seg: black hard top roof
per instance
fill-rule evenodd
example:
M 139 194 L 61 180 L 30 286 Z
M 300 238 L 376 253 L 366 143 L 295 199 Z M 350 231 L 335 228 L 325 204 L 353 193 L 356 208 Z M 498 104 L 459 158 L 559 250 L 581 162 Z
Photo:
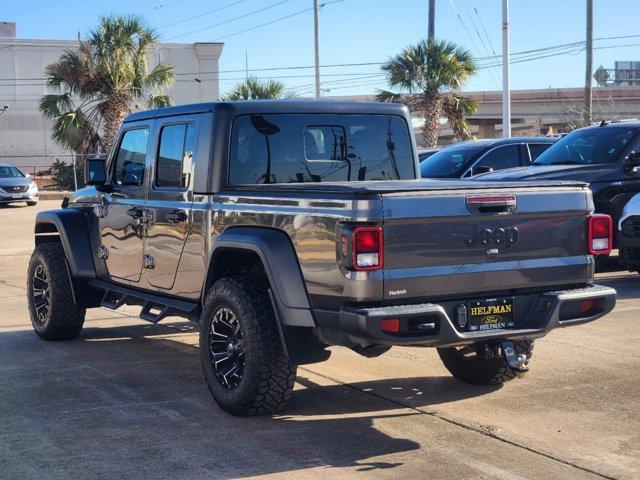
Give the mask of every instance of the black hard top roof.
M 223 109 L 229 113 L 237 115 L 246 114 L 305 113 L 348 114 L 388 114 L 405 115 L 409 112 L 404 105 L 376 102 L 343 101 L 329 100 L 248 100 L 244 101 L 218 102 L 203 103 L 175 106 L 132 113 L 124 121 L 129 122 L 169 116 L 202 113 Z
M 624 127 L 629 128 L 640 128 L 640 121 L 635 120 L 631 121 L 626 121 L 616 121 L 608 122 L 597 124 L 590 125 L 579 130 L 591 129 L 608 128 L 620 128 Z

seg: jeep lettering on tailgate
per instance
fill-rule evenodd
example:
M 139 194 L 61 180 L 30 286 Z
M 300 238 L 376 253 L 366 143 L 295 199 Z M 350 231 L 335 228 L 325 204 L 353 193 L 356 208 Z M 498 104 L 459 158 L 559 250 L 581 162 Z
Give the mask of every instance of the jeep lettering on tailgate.
M 464 242 L 466 246 L 475 246 L 478 244 L 485 246 L 493 245 L 499 247 L 509 248 L 519 240 L 519 230 L 513 226 L 504 228 L 502 227 L 491 229 L 486 228 L 479 230 L 478 226 L 474 224 L 472 233 L 464 238 Z

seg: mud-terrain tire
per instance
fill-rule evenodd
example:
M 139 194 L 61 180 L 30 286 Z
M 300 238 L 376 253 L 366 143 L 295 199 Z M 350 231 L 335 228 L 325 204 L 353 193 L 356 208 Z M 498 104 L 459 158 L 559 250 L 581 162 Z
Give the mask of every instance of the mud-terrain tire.
M 207 293 L 201 318 L 199 339 L 202 366 L 206 382 L 214 399 L 223 410 L 234 415 L 247 416 L 273 413 L 283 407 L 291 395 L 295 381 L 297 366 L 289 362 L 284 354 L 275 317 L 266 287 L 241 277 L 231 277 L 217 280 Z
M 36 201 L 30 201 L 26 202 L 27 206 L 36 206 L 38 202 Z
M 60 243 L 46 243 L 36 246 L 29 262 L 27 284 L 27 293 L 29 313 L 34 331 L 42 338 L 46 340 L 69 340 L 78 337 L 82 329 L 85 317 L 86 310 L 75 305 L 64 249 Z
M 438 353 L 444 365 L 455 378 L 465 383 L 476 385 L 495 385 L 504 383 L 524 374 L 524 372 L 515 371 L 508 365 L 504 356 L 497 356 L 493 358 L 486 358 L 476 353 L 475 349 L 468 347 L 453 347 L 449 348 L 438 348 Z M 528 365 L 532 355 L 534 340 L 513 341 L 517 354 L 525 354 L 527 358 L 526 365 Z

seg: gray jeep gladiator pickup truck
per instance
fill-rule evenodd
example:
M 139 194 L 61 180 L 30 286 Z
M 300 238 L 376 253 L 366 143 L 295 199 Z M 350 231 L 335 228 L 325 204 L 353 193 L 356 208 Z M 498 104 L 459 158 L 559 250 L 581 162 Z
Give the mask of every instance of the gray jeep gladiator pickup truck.
M 436 347 L 444 364 L 456 379 L 473 384 L 502 383 L 527 370 L 534 340 L 554 328 L 589 322 L 613 310 L 616 291 L 594 284 L 594 255 L 608 253 L 611 240 L 611 218 L 595 214 L 591 194 L 583 182 L 504 183 L 419 179 L 418 158 L 407 108 L 392 104 L 324 101 L 248 101 L 198 104 L 133 113 L 125 119 L 110 157 L 86 161 L 86 187 L 69 196 L 58 210 L 39 212 L 35 227 L 35 248 L 28 270 L 28 303 L 34 331 L 45 340 L 69 340 L 80 335 L 87 307 L 118 308 L 124 304 L 141 305 L 140 317 L 153 323 L 173 315 L 199 322 L 201 359 L 206 383 L 222 409 L 239 416 L 277 411 L 292 394 L 297 365 L 328 359 L 328 346 L 341 345 L 367 356 L 377 356 L 394 345 Z

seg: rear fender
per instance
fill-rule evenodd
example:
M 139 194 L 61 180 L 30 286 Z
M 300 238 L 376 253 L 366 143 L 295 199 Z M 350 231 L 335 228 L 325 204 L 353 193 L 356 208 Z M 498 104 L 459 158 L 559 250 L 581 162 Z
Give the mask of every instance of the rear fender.
M 329 352 L 325 352 L 317 340 L 312 328 L 316 326 L 310 306 L 305 284 L 295 251 L 287 235 L 282 231 L 266 228 L 239 227 L 226 230 L 215 239 L 212 248 L 209 271 L 202 294 L 203 303 L 206 292 L 215 280 L 216 252 L 225 254 L 224 250 L 253 252 L 259 258 L 269 283 L 269 293 L 275 313 L 284 351 L 290 361 L 297 364 L 318 362 L 328 358 Z

